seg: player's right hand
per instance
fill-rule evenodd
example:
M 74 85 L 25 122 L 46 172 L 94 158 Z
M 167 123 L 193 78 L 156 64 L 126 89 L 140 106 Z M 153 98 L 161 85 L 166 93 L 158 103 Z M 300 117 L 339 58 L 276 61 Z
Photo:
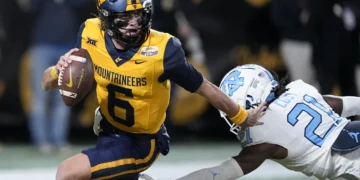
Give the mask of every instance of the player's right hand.
M 257 121 L 265 114 L 265 110 L 267 109 L 266 102 L 264 102 L 262 103 L 256 107 L 257 108 L 247 110 L 248 114 L 248 119 L 242 124 L 240 126 L 242 130 L 247 129 L 245 128 L 250 127 L 258 125 L 262 125 L 264 123 L 262 122 Z
M 78 48 L 74 48 L 72 49 L 62 56 L 60 57 L 58 63 L 57 62 L 56 67 L 58 71 L 59 72 L 63 70 L 63 68 L 66 68 L 72 61 L 69 57 L 71 54 L 77 51 L 79 51 L 79 49 Z

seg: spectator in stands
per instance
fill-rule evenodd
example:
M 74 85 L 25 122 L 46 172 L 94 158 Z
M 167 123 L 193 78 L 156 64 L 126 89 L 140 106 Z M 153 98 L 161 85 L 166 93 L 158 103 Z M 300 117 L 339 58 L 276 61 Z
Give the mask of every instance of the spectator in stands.
M 167 0 L 158 0 L 153 2 L 153 9 L 154 7 L 153 15 L 152 28 L 156 30 L 169 33 L 179 38 L 182 43 L 183 48 L 188 61 L 195 67 L 209 80 L 211 80 L 208 72 L 205 55 L 202 45 L 202 40 L 195 28 L 191 26 L 184 14 L 178 0 L 171 1 Z M 172 83 L 172 87 L 171 96 L 172 100 L 167 112 L 167 119 L 166 124 L 170 135 L 175 134 L 174 124 L 178 126 L 190 126 L 191 128 L 190 122 L 200 117 L 207 108 L 208 103 L 201 97 L 194 94 L 188 93 L 177 85 Z M 186 105 L 189 101 L 194 103 L 189 109 Z
M 343 8 L 342 19 L 346 30 L 354 34 L 355 34 L 355 36 L 359 37 L 359 33 L 360 15 L 360 1 L 345 1 L 343 4 Z M 357 64 L 356 69 L 356 73 L 355 77 L 360 77 L 360 58 L 356 58 L 357 60 L 355 63 Z M 360 78 L 354 78 L 356 79 L 358 94 L 360 94 Z M 355 46 L 358 46 L 359 41 L 355 37 L 354 41 L 358 44 Z M 356 51 L 356 54 L 360 55 L 358 51 Z M 359 49 L 359 47 L 355 47 L 355 49 Z
M 279 49 L 289 73 L 291 80 L 301 79 L 305 82 L 317 87 L 316 75 L 313 64 L 313 44 L 316 39 L 316 26 L 318 19 L 318 8 L 320 4 L 317 0 L 273 0 L 272 3 L 271 16 L 274 23 L 279 28 L 281 39 Z
M 41 83 L 43 71 L 48 67 L 55 64 L 62 55 L 74 46 L 76 38 L 81 22 L 77 19 L 76 8 L 81 6 L 88 2 L 87 0 L 30 0 L 30 8 L 35 18 L 32 31 L 31 47 L 32 77 L 32 107 L 29 122 L 30 133 L 33 141 L 41 153 L 50 153 L 54 150 L 63 151 L 69 148 L 67 140 L 68 136 L 70 108 L 65 106 L 58 91 L 54 91 L 49 98 L 47 93 L 42 90 Z
M 346 1 L 332 0 L 322 0 L 322 20 L 318 30 L 319 43 L 315 53 L 315 58 L 314 62 L 318 75 L 321 93 L 324 94 L 328 94 L 333 93 L 336 83 L 339 87 L 339 93 L 343 96 L 357 96 L 357 89 L 355 81 L 355 69 L 359 53 L 359 44 L 358 25 L 354 24 L 349 26 L 348 22 L 343 21 L 344 15 L 344 9 L 344 5 Z M 349 6 L 345 8 L 345 9 L 351 7 Z

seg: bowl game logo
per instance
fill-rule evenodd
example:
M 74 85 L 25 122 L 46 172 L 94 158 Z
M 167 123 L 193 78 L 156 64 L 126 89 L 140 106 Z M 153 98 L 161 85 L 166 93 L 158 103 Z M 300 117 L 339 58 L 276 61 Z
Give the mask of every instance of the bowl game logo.
M 159 52 L 158 47 L 154 46 L 148 46 L 143 48 L 142 47 L 140 54 L 143 56 L 149 57 L 154 56 L 156 56 L 158 53 Z

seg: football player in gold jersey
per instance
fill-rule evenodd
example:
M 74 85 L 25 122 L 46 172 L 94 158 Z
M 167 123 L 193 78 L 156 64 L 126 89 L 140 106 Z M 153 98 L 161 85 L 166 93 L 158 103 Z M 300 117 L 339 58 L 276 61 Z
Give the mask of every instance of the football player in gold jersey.
M 169 137 L 163 124 L 166 116 L 166 110 L 169 104 L 170 94 L 170 80 L 176 83 L 191 92 L 195 92 L 203 96 L 218 109 L 228 114 L 233 122 L 244 127 L 258 125 L 257 119 L 262 115 L 265 108 L 264 103 L 255 109 L 246 111 L 214 85 L 208 81 L 195 69 L 187 62 L 179 40 L 169 34 L 160 32 L 150 29 L 152 4 L 150 0 L 98 0 L 98 18 L 89 19 L 81 26 L 76 47 L 60 58 L 57 65 L 50 67 L 44 72 L 42 85 L 45 90 L 52 90 L 57 88 L 58 73 L 61 68 L 69 66 L 72 60 L 69 55 L 81 48 L 86 49 L 91 55 L 94 66 L 94 77 L 97 84 L 96 90 L 99 107 L 96 111 L 95 121 L 99 124 L 99 128 L 95 127 L 95 132 L 98 136 L 96 146 L 66 160 L 59 166 L 56 176 L 57 180 L 69 179 L 73 180 L 102 179 L 138 179 L 139 173 L 150 167 L 160 153 L 166 155 L 169 151 Z M 227 88 L 238 88 L 242 85 L 240 77 L 234 79 L 232 85 Z

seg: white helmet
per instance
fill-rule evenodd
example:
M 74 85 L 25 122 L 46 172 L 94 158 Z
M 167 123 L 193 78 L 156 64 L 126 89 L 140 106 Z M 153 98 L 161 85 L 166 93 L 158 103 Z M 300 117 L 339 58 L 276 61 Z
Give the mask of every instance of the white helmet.
M 248 64 L 240 66 L 233 69 L 226 74 L 222 80 L 219 88 L 233 100 L 244 108 L 248 109 L 255 105 L 259 104 L 265 101 L 267 102 L 272 101 L 275 97 L 274 92 L 272 92 L 273 88 L 277 86 L 278 82 L 274 78 L 270 72 L 264 68 L 258 65 L 252 64 Z M 221 118 L 224 118 L 230 127 L 231 132 L 237 135 L 240 130 L 240 127 L 227 118 L 227 116 L 224 112 L 220 111 Z

